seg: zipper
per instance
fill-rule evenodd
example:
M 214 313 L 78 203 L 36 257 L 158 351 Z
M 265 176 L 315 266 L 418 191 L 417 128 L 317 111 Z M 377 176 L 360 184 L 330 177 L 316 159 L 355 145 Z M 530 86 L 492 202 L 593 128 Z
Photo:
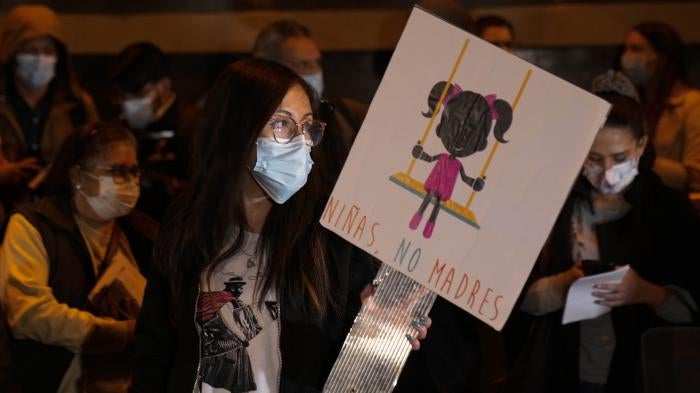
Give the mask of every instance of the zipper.
M 201 288 L 201 284 L 198 278 L 197 291 L 194 308 L 194 315 L 193 317 L 195 326 L 197 333 L 199 345 L 198 346 L 199 353 L 198 354 L 198 359 L 195 379 L 192 391 L 193 393 L 197 393 L 197 387 L 200 380 L 201 362 L 202 343 L 201 336 L 201 331 L 197 327 L 197 316 L 196 316 L 198 304 Z M 201 392 L 201 388 L 199 391 Z

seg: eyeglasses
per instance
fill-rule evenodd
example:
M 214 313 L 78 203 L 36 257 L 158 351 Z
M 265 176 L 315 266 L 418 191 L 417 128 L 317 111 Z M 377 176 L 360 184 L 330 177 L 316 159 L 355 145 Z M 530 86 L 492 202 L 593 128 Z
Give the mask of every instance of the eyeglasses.
M 301 133 L 312 146 L 318 145 L 322 139 L 326 123 L 318 120 L 312 120 L 306 121 L 300 124 L 290 117 L 280 116 L 276 116 L 271 119 L 268 124 L 273 134 L 275 141 L 279 143 L 286 144 L 290 142 L 297 134 L 297 130 L 301 128 Z
M 125 183 L 134 179 L 139 180 L 143 172 L 142 168 L 135 166 L 117 165 L 112 166 L 97 166 L 94 168 L 108 172 L 109 172 L 113 179 L 115 184 L 121 184 Z

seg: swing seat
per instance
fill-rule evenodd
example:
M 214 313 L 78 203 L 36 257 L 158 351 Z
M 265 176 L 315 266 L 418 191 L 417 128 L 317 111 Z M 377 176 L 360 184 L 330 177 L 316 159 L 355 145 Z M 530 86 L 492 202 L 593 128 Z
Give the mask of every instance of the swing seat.
M 471 210 L 464 206 L 459 204 L 452 200 L 449 200 L 440 202 L 440 209 L 462 221 L 472 226 L 477 229 L 481 229 L 474 214 Z M 423 183 L 402 172 L 398 172 L 391 176 L 390 176 L 389 180 L 417 196 L 423 199 L 427 194 L 424 188 Z

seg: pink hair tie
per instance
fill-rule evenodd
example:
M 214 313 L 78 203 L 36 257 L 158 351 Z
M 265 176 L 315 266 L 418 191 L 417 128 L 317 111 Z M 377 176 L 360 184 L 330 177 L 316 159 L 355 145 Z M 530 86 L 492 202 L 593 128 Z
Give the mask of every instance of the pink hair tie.
M 492 120 L 496 121 L 499 117 L 499 114 L 496 109 L 495 104 L 497 98 L 496 94 L 489 94 L 491 95 L 487 95 L 484 97 L 488 104 L 490 109 Z
M 464 91 L 463 90 L 458 84 L 457 84 L 453 84 L 450 88 L 443 99 L 443 105 L 447 105 L 448 102 L 458 94 Z

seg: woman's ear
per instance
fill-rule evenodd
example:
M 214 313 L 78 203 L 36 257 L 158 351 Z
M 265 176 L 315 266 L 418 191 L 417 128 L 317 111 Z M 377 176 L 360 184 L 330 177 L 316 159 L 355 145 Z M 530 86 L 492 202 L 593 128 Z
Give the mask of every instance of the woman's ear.
M 648 136 L 645 135 L 637 141 L 637 156 L 640 157 L 644 153 L 646 146 L 648 142 Z

